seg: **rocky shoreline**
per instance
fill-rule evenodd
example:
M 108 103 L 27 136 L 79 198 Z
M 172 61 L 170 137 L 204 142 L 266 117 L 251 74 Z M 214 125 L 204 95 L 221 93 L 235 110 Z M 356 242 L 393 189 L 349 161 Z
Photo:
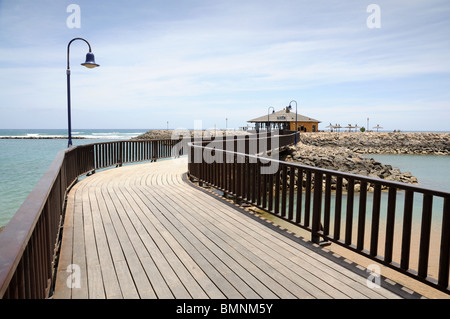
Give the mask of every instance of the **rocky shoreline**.
M 378 132 L 356 133 L 349 133 L 324 132 L 320 133 L 301 133 L 300 140 L 303 144 L 324 147 L 344 147 L 354 152 L 361 154 L 422 154 L 445 155 L 450 155 L 450 133 L 392 133 Z
M 450 133 L 445 133 L 302 133 L 297 146 L 292 146 L 287 149 L 282 160 L 300 163 L 305 165 L 355 174 L 412 184 L 418 184 L 418 179 L 409 172 L 402 172 L 399 168 L 378 162 L 361 154 L 425 154 L 450 155 Z M 355 190 L 358 190 L 359 185 L 355 184 Z M 335 180 L 331 187 L 335 189 Z
M 283 160 L 290 162 L 294 162 L 309 166 L 317 167 L 332 170 L 387 180 L 391 181 L 395 181 L 412 184 L 418 184 L 418 179 L 409 172 L 401 172 L 399 168 L 379 162 L 372 158 L 368 158 L 343 147 L 325 147 L 306 145 L 302 143 L 298 143 L 298 145 L 289 147 L 283 156 Z M 332 179 L 332 189 L 336 189 L 336 179 Z M 354 190 L 359 191 L 359 183 L 356 182 Z M 344 178 L 343 182 L 345 187 L 347 182 Z M 371 190 L 372 185 L 369 185 L 369 190 Z

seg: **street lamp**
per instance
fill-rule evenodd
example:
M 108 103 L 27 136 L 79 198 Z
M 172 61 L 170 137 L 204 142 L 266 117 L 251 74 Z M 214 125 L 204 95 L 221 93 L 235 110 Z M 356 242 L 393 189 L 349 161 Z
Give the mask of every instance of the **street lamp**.
M 269 114 L 270 109 L 272 108 L 272 114 L 275 113 L 274 106 L 273 108 L 272 106 L 268 108 L 268 121 L 267 125 L 268 125 L 266 129 L 268 133 L 270 125 Z
M 88 47 L 89 47 L 89 51 L 86 55 L 86 61 L 80 64 L 88 68 L 94 68 L 99 66 L 95 61 L 94 54 L 92 53 L 90 44 L 85 39 L 81 38 L 74 38 L 68 43 L 67 52 L 67 68 L 66 72 L 67 76 L 67 89 L 68 111 L 68 147 L 72 147 L 71 125 L 71 108 L 70 85 L 70 77 L 69 54 L 69 50 L 71 43 L 75 41 L 76 40 L 81 40 L 87 43 Z
M 292 109 L 291 103 L 294 102 L 295 102 L 296 106 L 296 110 L 295 123 L 295 145 L 297 145 L 297 136 L 298 132 L 297 115 L 297 102 L 294 100 L 292 100 L 289 104 L 289 109 Z

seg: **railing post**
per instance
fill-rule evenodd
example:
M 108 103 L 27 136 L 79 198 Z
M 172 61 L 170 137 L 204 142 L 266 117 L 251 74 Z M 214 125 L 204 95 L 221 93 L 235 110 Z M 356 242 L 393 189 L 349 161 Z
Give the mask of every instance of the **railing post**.
M 296 203 L 296 212 L 295 223 L 299 224 L 301 220 L 302 208 L 302 202 L 303 174 L 303 169 L 298 167 L 297 172 L 297 184 Z
M 311 239 L 313 243 L 320 244 L 320 237 L 319 233 L 320 229 L 321 211 L 322 194 L 323 174 L 319 172 L 315 172 L 314 177 L 314 182 L 313 205 L 313 210 L 311 230 Z
M 428 273 L 429 251 L 430 239 L 431 231 L 432 209 L 432 195 L 425 194 L 423 200 L 423 205 L 421 226 L 420 237 L 419 255 L 418 274 L 419 277 L 426 279 Z
M 124 144 L 122 140 L 119 144 L 118 151 L 118 162 L 119 166 L 122 166 L 123 162 L 124 145 Z
M 354 179 L 350 177 L 347 181 L 347 205 L 346 210 L 345 231 L 345 235 L 344 239 L 346 245 L 351 245 L 352 239 L 353 223 L 353 219 L 354 197 Z
M 404 215 L 402 235 L 401 261 L 400 264 L 401 269 L 406 270 L 410 269 L 409 268 L 410 251 L 411 243 L 412 220 L 413 210 L 413 201 L 414 193 L 411 191 L 405 191 L 404 210 Z
M 440 255 L 439 266 L 438 285 L 443 288 L 447 289 L 449 282 L 449 273 L 450 251 L 450 197 L 444 198 L 443 218 L 442 223 L 441 238 Z
M 374 188 L 373 201 L 371 229 L 370 255 L 376 258 L 378 251 L 379 226 L 380 221 L 380 217 L 381 195 L 381 184 L 376 184 Z
M 388 207 L 386 219 L 385 243 L 384 258 L 386 263 L 392 263 L 393 248 L 394 236 L 395 216 L 396 196 L 397 189 L 393 187 L 390 187 L 388 193 Z
M 359 250 L 363 250 L 364 246 L 365 234 L 365 225 L 366 215 L 367 193 L 367 182 L 363 181 L 361 181 L 360 186 L 360 196 L 359 205 L 358 220 L 357 241 L 357 249 Z

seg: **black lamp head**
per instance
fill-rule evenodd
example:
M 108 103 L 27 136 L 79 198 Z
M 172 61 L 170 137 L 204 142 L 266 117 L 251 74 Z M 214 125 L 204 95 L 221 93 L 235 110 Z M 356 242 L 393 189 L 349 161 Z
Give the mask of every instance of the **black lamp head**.
M 94 54 L 92 52 L 88 52 L 86 55 L 86 60 L 85 62 L 80 65 L 82 65 L 88 68 L 94 68 L 99 66 L 99 64 L 96 64 Z

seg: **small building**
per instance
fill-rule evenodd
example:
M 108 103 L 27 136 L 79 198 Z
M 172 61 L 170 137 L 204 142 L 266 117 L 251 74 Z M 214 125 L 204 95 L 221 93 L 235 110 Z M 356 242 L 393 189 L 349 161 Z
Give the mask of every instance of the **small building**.
M 318 132 L 319 130 L 318 126 L 320 121 L 291 111 L 288 106 L 281 110 L 281 111 L 270 113 L 248 121 L 247 122 L 251 123 L 255 123 L 255 127 L 256 131 L 263 130 L 261 129 L 267 130 L 267 128 L 272 129 L 284 129 L 288 130 L 295 131 L 296 122 L 297 120 L 297 130 L 303 132 Z

